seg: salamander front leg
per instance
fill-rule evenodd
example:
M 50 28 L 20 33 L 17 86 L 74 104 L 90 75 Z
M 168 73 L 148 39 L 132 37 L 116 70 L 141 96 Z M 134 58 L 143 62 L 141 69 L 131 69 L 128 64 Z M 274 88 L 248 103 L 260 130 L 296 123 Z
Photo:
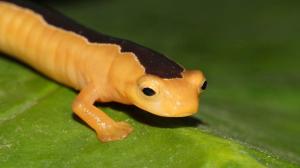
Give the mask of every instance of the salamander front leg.
M 112 119 L 104 113 L 104 112 L 97 108 L 93 105 L 97 98 L 97 93 L 95 87 L 91 86 L 88 86 L 81 91 L 73 103 L 72 108 L 76 115 L 77 115 L 84 121 L 92 128 L 96 131 L 98 139 L 99 139 L 104 142 L 119 140 L 123 139 L 124 138 L 133 130 L 132 128 L 128 123 L 124 122 L 117 122 Z

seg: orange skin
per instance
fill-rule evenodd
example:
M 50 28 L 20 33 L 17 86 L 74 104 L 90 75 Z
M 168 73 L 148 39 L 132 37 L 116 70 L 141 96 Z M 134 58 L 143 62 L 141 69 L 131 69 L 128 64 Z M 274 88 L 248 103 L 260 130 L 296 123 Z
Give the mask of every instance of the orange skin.
M 182 78 L 165 79 L 152 75 L 146 74 L 144 68 L 140 63 L 134 53 L 128 52 L 121 52 L 120 45 L 99 43 L 91 43 L 82 36 L 70 31 L 67 31 L 49 24 L 38 14 L 28 9 L 6 2 L 0 1 L 0 10 L 2 14 L 0 16 L 0 51 L 8 54 L 19 60 L 23 61 L 42 73 L 55 80 L 68 86 L 81 91 L 72 104 L 73 111 L 77 115 L 91 127 L 95 130 L 99 139 L 104 142 L 124 139 L 133 129 L 127 122 L 116 122 L 99 109 L 92 105 L 96 102 L 109 102 L 113 101 L 125 104 L 132 104 L 138 107 L 156 115 L 170 117 L 182 117 L 192 115 L 198 111 L 199 95 L 202 92 L 201 87 L 205 81 L 204 75 L 199 71 L 189 71 L 185 70 L 182 74 Z M 156 92 L 153 96 L 148 96 L 143 93 L 143 88 L 150 88 Z

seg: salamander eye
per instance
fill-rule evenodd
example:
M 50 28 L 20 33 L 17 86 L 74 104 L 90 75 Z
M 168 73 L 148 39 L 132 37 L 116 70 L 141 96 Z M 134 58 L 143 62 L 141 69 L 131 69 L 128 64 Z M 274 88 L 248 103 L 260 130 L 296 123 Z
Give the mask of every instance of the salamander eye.
M 148 87 L 142 89 L 143 93 L 147 96 L 152 96 L 156 94 L 156 92 L 152 89 Z
M 206 80 L 201 87 L 202 90 L 205 90 L 206 89 L 208 84 Z

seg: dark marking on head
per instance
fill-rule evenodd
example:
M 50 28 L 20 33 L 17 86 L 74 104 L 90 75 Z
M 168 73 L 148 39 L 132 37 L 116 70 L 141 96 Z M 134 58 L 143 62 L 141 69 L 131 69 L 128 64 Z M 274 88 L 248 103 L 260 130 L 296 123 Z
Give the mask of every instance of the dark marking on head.
M 89 42 L 94 43 L 103 43 L 116 44 L 121 46 L 121 52 L 130 52 L 134 53 L 141 64 L 145 69 L 146 73 L 149 74 L 155 75 L 162 78 L 183 78 L 181 73 L 185 70 L 182 67 L 162 54 L 140 45 L 130 41 L 113 37 L 94 31 L 83 26 L 74 21 L 58 12 L 48 7 L 43 7 L 34 3 L 29 1 L 17 0 L 0 0 L 1 1 L 12 3 L 21 7 L 28 8 L 41 15 L 45 19 L 47 23 L 65 30 L 74 32 L 88 39 Z

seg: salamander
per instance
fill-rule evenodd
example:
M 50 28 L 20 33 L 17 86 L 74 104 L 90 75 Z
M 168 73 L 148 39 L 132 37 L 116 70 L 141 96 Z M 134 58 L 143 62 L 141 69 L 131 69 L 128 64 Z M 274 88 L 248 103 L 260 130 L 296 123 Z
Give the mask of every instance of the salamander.
M 25 63 L 52 79 L 67 86 L 79 91 L 79 93 L 72 104 L 72 111 L 85 122 L 95 131 L 98 138 L 103 142 L 120 140 L 126 137 L 133 129 L 128 123 L 121 121 L 115 121 L 98 108 L 94 106 L 94 102 L 116 102 L 129 105 L 134 105 L 146 111 L 159 116 L 172 117 L 182 117 L 192 115 L 198 111 L 200 93 L 205 89 L 207 85 L 206 78 L 200 70 L 187 70 L 164 55 L 151 49 L 127 40 L 109 36 L 103 33 L 99 33 L 79 24 L 71 19 L 52 9 L 29 1 L 19 0 L 0 0 L 0 51 L 20 61 Z

